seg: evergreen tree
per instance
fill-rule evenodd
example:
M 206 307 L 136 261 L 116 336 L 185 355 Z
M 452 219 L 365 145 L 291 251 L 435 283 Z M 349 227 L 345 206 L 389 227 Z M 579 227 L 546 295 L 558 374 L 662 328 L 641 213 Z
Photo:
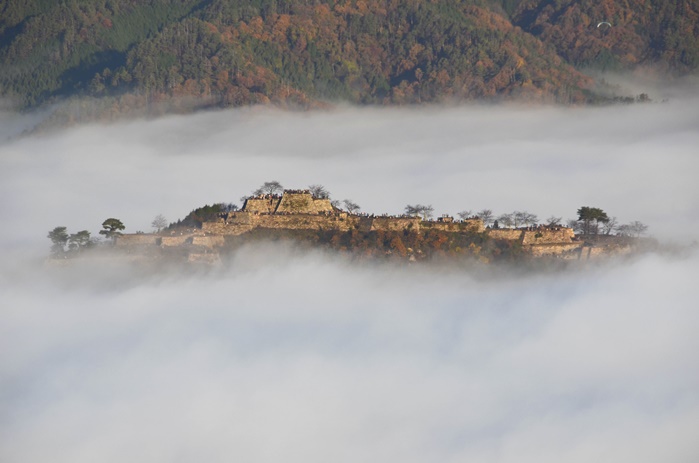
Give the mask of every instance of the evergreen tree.
M 584 235 L 597 235 L 599 231 L 599 224 L 608 222 L 610 220 L 606 213 L 601 208 L 589 207 L 585 206 L 578 209 L 577 213 L 578 215 L 578 220 L 582 222 L 582 230 Z
M 99 234 L 104 235 L 108 239 L 110 239 L 114 242 L 116 242 L 117 237 L 122 235 L 121 231 L 125 229 L 125 227 L 121 221 L 117 219 L 113 218 L 107 218 L 102 224 L 103 230 L 99 230 Z
M 62 255 L 65 251 L 65 247 L 69 239 L 66 227 L 56 227 L 49 232 L 47 236 L 52 242 L 51 251 L 52 255 L 57 256 Z

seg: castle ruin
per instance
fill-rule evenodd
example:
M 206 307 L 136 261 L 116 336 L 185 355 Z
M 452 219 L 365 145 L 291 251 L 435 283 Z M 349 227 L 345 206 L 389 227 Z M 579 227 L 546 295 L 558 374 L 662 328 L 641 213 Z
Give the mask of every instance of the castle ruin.
M 361 232 L 384 231 L 408 231 L 416 233 L 428 232 L 432 230 L 451 233 L 487 233 L 490 238 L 509 241 L 521 245 L 523 250 L 536 257 L 553 256 L 573 259 L 591 255 L 591 251 L 583 242 L 577 241 L 572 229 L 560 226 L 542 226 L 514 229 L 486 229 L 482 220 L 476 217 L 458 221 L 446 215 L 434 220 L 424 220 L 417 216 L 372 215 L 361 213 L 350 213 L 335 207 L 328 198 L 317 198 L 308 190 L 285 190 L 281 195 L 270 194 L 247 197 L 240 210 L 221 213 L 215 220 L 203 222 L 200 229 L 174 236 L 142 234 L 125 234 L 117 239 L 116 246 L 147 246 L 174 247 L 191 246 L 201 249 L 215 249 L 224 246 L 226 236 L 238 236 L 259 229 L 329 231 L 344 231 L 357 230 Z
M 352 214 L 334 207 L 328 198 L 315 198 L 309 190 L 285 190 L 282 195 L 258 195 L 247 198 L 241 210 L 224 213 L 215 221 L 204 222 L 201 229 L 203 233 L 221 235 L 240 235 L 259 228 L 266 229 L 311 230 L 328 230 L 347 231 L 354 229 L 364 232 L 381 230 L 386 231 L 396 231 L 409 230 L 419 233 L 424 222 L 417 216 L 401 216 L 358 214 Z M 479 233 L 485 231 L 481 219 L 474 218 L 459 222 L 442 220 L 430 223 L 429 227 L 436 230 L 460 232 L 474 231 Z

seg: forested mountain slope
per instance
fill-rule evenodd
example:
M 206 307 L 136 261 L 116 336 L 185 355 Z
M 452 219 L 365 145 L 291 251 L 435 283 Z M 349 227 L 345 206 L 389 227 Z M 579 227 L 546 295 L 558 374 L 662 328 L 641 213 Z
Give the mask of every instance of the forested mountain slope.
M 553 1 L 533 0 L 520 0 L 511 14 L 513 23 L 545 42 L 554 46 L 558 54 L 568 62 L 576 66 L 618 70 L 627 69 L 639 64 L 653 64 L 676 73 L 685 73 L 695 71 L 699 65 L 699 0 L 557 0 Z M 597 27 L 602 22 L 609 22 L 611 26 L 604 25 Z
M 698 64 L 699 0 L 657 2 L 648 0 L 293 0 L 26 0 L 0 0 L 0 95 L 26 108 L 76 95 L 94 97 L 112 101 L 117 109 L 191 96 L 210 105 L 224 106 L 271 102 L 306 106 L 328 101 L 376 104 L 394 104 L 449 101 L 483 98 L 523 98 L 536 101 L 581 102 L 590 98 L 591 79 L 577 69 L 628 69 L 641 64 L 653 64 L 676 73 L 695 72 Z M 612 26 L 596 27 L 600 21 L 608 21 Z

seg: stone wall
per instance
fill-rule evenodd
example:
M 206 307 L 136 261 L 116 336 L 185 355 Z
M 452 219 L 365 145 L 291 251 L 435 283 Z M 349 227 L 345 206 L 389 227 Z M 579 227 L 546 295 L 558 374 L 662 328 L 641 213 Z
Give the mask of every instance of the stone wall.
M 491 238 L 512 241 L 517 241 L 524 245 L 548 244 L 563 243 L 572 243 L 574 236 L 574 232 L 571 228 L 561 227 L 551 228 L 543 227 L 542 228 L 526 229 L 489 229 L 488 234 Z
M 481 233 L 485 231 L 485 225 L 482 219 L 478 218 L 474 218 L 472 219 L 467 219 L 462 221 L 461 224 L 466 227 L 476 232 Z
M 525 230 L 522 239 L 522 244 L 526 245 L 531 244 L 558 243 L 567 243 L 572 242 L 574 235 L 574 231 L 570 228 L 561 227 L 559 228 L 545 228 L 529 230 Z
M 276 210 L 277 213 L 293 214 L 314 212 L 312 209 L 313 197 L 309 194 L 286 194 L 285 192 Z
M 334 210 L 329 199 L 320 199 L 314 198 L 310 192 L 297 190 L 285 191 L 281 197 L 276 195 L 266 195 L 247 198 L 243 206 L 242 211 L 252 213 L 271 214 L 269 213 L 290 214 L 316 214 L 333 212 Z
M 164 236 L 161 239 L 160 245 L 164 247 L 174 247 L 181 246 L 190 242 L 191 242 L 192 236 L 193 235 L 187 234 L 186 235 Z
M 370 231 L 398 231 L 409 230 L 419 232 L 420 230 L 420 218 L 416 217 L 369 217 L 371 224 L 369 228 Z
M 192 236 L 192 244 L 197 246 L 201 246 L 211 248 L 225 245 L 224 244 L 224 236 L 218 235 L 214 235 L 210 236 Z
M 232 235 L 239 235 L 252 230 L 255 226 L 257 218 L 262 214 L 240 211 L 230 212 L 224 217 L 214 222 L 206 222 L 202 223 L 201 231 L 207 234 Z
M 347 231 L 351 228 L 356 225 L 356 220 L 351 217 L 335 215 L 300 214 L 280 215 L 275 214 L 273 215 L 261 215 L 254 217 L 253 223 L 255 227 L 274 229 L 309 230 L 336 230 Z
M 536 257 L 551 256 L 559 256 L 574 259 L 578 259 L 580 254 L 579 250 L 582 248 L 582 243 L 568 243 L 564 244 L 537 244 L 529 246 L 528 250 L 532 256 Z
M 518 229 L 513 229 L 503 228 L 501 229 L 489 229 L 488 234 L 491 238 L 496 239 L 514 241 L 521 241 L 523 233 L 523 231 Z
M 373 222 L 373 217 L 367 216 L 358 216 L 360 217 L 350 216 L 354 221 L 354 225 L 359 231 L 363 232 L 367 232 L 371 231 Z
M 257 229 L 302 230 L 327 230 L 348 231 L 355 228 L 364 232 L 377 231 L 397 231 L 410 230 L 418 233 L 427 230 L 437 230 L 449 232 L 483 231 L 483 223 L 479 219 L 456 222 L 439 221 L 435 222 L 424 222 L 418 217 L 405 217 L 354 215 L 343 213 L 285 213 L 277 214 L 238 211 L 228 213 L 215 222 L 203 222 L 201 231 L 189 232 L 179 235 L 163 236 L 151 234 L 125 234 L 116 238 L 116 245 L 122 247 L 143 247 L 152 246 L 171 247 L 190 246 L 190 251 L 196 260 L 206 261 L 217 258 L 215 248 L 225 246 L 225 235 L 238 235 Z M 562 227 L 548 228 L 544 227 L 533 229 L 488 229 L 488 234 L 491 238 L 518 242 L 523 245 L 523 250 L 535 258 L 549 256 L 563 259 L 588 260 L 628 253 L 631 249 L 629 245 L 585 245 L 581 242 L 575 242 L 573 229 Z M 307 196 L 303 194 L 295 194 L 300 197 Z
M 129 246 L 152 245 L 159 245 L 161 237 L 159 235 L 147 234 L 124 234 L 116 238 L 116 246 Z
M 221 219 L 215 222 L 206 222 L 202 224 L 202 231 L 207 234 L 226 235 L 239 235 L 250 231 L 256 228 L 281 229 L 297 230 L 301 229 L 316 230 L 342 230 L 346 231 L 357 224 L 357 218 L 351 217 L 346 214 L 260 214 L 244 212 L 232 212 L 227 215 L 225 219 Z
M 615 256 L 626 255 L 632 252 L 632 248 L 628 245 L 624 246 L 586 246 L 581 247 L 580 258 L 582 260 L 593 260 Z
M 200 264 L 211 265 L 220 265 L 221 263 L 220 255 L 216 252 L 203 252 L 205 253 L 190 252 L 187 257 L 188 263 Z
M 315 199 L 311 194 L 306 192 L 300 193 L 293 193 L 285 192 L 280 201 L 276 210 L 277 213 L 314 214 L 332 212 L 333 208 L 329 199 Z
M 225 217 L 215 222 L 206 222 L 202 224 L 202 232 L 207 234 L 228 235 L 239 235 L 250 231 L 256 228 L 285 229 L 332 230 L 347 231 L 352 228 L 356 228 L 363 232 L 376 231 L 399 231 L 408 230 L 420 232 L 423 227 L 450 232 L 460 232 L 473 231 L 480 232 L 484 230 L 482 220 L 476 219 L 456 223 L 440 222 L 423 223 L 419 217 L 382 217 L 350 215 L 346 213 L 329 213 L 325 212 L 304 214 L 280 213 L 271 214 L 242 211 L 228 213 Z M 517 231 L 519 237 L 522 231 Z
M 527 246 L 528 252 L 534 257 L 538 257 L 553 256 L 567 260 L 580 260 L 584 261 L 591 260 L 596 260 L 612 256 L 628 254 L 630 251 L 630 247 L 591 246 L 585 245 L 581 242 L 573 242 L 569 243 L 547 244 L 538 244 Z
M 268 196 L 270 197 L 258 198 L 259 197 L 245 199 L 246 200 L 243 206 L 243 211 L 249 212 L 266 213 L 271 213 L 275 212 L 281 200 L 281 198 L 277 196 Z
M 431 229 L 448 232 L 483 232 L 485 229 L 482 219 L 468 219 L 461 222 L 435 221 L 437 222 L 423 222 L 420 227 L 427 229 Z

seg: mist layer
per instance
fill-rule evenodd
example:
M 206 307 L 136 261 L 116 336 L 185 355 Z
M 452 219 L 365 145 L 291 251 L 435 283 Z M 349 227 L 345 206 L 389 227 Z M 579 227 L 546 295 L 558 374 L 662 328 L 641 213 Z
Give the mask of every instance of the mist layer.
M 5 257 L 0 264 L 0 460 L 10 462 L 224 461 L 587 462 L 693 462 L 698 458 L 699 390 L 696 289 L 699 262 L 696 253 L 674 258 L 654 255 L 556 274 L 492 273 L 489 277 L 451 268 L 358 264 L 334 255 L 263 244 L 239 250 L 224 267 L 208 271 L 141 274 L 122 264 L 87 259 L 68 266 L 41 265 L 51 246 L 46 234 L 56 225 L 96 233 L 106 217 L 121 218 L 129 232 L 148 231 L 154 215 L 163 214 L 172 221 L 207 203 L 236 201 L 266 180 L 277 180 L 290 189 L 322 182 L 336 199 L 351 198 L 370 213 L 400 213 L 407 203 L 434 204 L 436 214 L 489 208 L 500 214 L 517 209 L 572 219 L 580 205 L 599 207 L 622 222 L 640 219 L 658 238 L 686 242 L 695 239 L 699 213 L 696 183 L 699 105 L 673 103 L 599 109 L 451 108 L 422 111 L 354 109 L 300 115 L 253 109 L 73 129 L 39 137 L 6 139 L 0 146 L 0 247 Z

